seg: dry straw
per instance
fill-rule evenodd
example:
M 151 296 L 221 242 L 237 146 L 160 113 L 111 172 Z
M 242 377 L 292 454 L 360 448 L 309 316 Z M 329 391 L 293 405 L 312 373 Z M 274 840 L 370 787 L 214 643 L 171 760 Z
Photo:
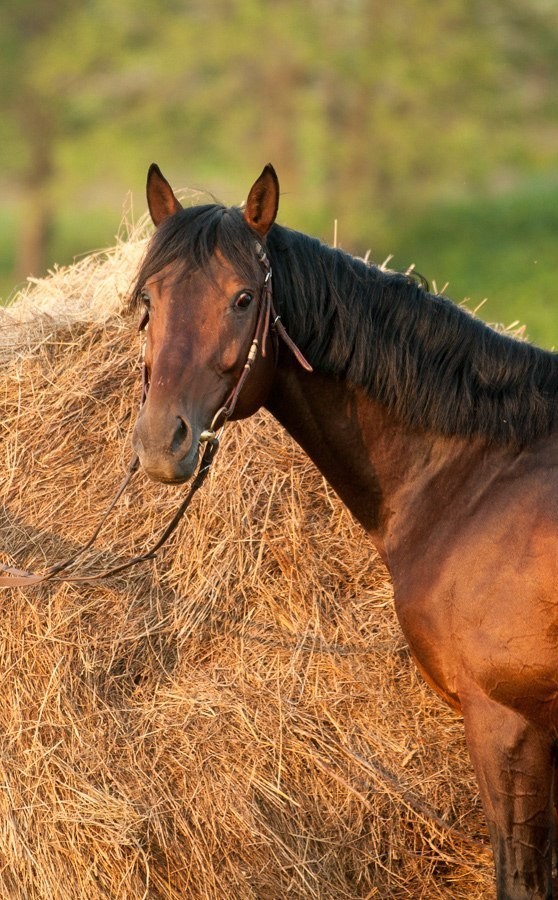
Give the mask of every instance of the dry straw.
M 99 900 L 103 898 L 181 898 L 223 900 L 382 898 L 483 898 L 492 893 L 492 867 L 477 791 L 464 743 L 461 721 L 420 681 L 394 616 L 389 580 L 371 544 L 307 459 L 267 414 L 228 427 L 213 473 L 180 530 L 155 563 L 96 586 L 55 585 L 3 592 L 0 631 L 0 896 L 19 900 Z M 94 255 L 31 285 L 0 322 L 4 374 L 2 382 L 2 516 L 0 540 L 3 561 L 36 567 L 62 559 L 84 543 L 120 479 L 130 451 L 129 438 L 139 398 L 139 337 L 121 309 L 145 242 L 145 227 L 106 253 Z M 168 519 L 182 495 L 181 489 L 156 486 L 140 475 L 116 512 L 87 564 L 112 563 L 141 550 Z

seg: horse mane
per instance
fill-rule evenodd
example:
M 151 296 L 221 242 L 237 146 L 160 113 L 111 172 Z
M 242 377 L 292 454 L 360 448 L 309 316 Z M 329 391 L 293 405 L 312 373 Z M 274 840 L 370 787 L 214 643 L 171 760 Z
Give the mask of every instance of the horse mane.
M 498 332 L 447 298 L 430 293 L 424 282 L 397 272 L 386 271 L 304 235 L 275 226 L 269 238 L 276 303 L 287 329 L 316 370 L 344 379 L 367 392 L 374 399 L 391 410 L 409 426 L 459 436 L 481 435 L 492 443 L 525 446 L 551 433 L 558 424 L 558 355 Z
M 416 278 L 379 268 L 298 232 L 274 224 L 268 236 L 268 251 L 273 271 L 274 303 L 289 333 L 317 372 L 343 379 L 361 389 L 411 427 L 465 437 L 479 435 L 492 443 L 525 446 L 551 433 L 558 424 L 558 355 L 497 332 L 445 297 L 430 293 Z M 153 237 L 132 293 L 132 304 L 137 306 L 144 282 L 169 264 L 180 260 L 185 267 L 205 267 L 217 248 L 246 278 L 261 279 L 261 268 L 256 258 L 253 233 L 246 224 L 239 209 L 210 204 L 186 209 L 166 220 Z
M 215 203 L 186 208 L 168 218 L 155 231 L 142 261 L 130 294 L 130 308 L 135 311 L 141 307 L 141 295 L 146 282 L 154 277 L 169 265 L 178 263 L 177 278 L 185 270 L 207 269 L 214 254 L 218 249 L 248 281 L 261 277 L 262 269 L 256 258 L 254 234 L 244 221 L 240 210 L 235 207 L 228 208 Z

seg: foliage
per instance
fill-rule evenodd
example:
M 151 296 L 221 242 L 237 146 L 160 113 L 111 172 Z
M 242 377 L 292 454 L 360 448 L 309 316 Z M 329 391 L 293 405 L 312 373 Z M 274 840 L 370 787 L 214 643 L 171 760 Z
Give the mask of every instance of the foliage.
M 329 238 L 334 217 L 341 220 L 345 245 L 359 252 L 383 242 L 406 216 L 415 221 L 432 204 L 486 191 L 503 195 L 536 173 L 540 179 L 554 172 L 558 147 L 558 11 L 550 0 L 401 0 L 387 5 L 379 0 L 258 0 L 151 0 L 111 2 L 107 0 L 45 0 L 39 11 L 31 0 L 8 0 L 0 24 L 0 75 L 6 88 L 0 101 L 0 156 L 7 199 L 27 203 L 21 222 L 28 225 L 42 207 L 45 224 L 36 242 L 46 243 L 59 215 L 100 206 L 111 211 L 116 228 L 124 194 L 131 189 L 140 196 L 147 166 L 155 158 L 176 184 L 207 187 L 226 202 L 240 202 L 250 181 L 268 159 L 273 161 L 281 177 L 283 221 Z

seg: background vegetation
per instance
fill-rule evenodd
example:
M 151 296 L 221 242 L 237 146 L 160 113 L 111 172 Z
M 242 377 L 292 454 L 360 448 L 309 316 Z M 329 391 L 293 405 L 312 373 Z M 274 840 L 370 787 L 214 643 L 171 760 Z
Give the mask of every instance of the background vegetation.
M 281 221 L 332 241 L 334 219 L 338 219 L 340 244 L 381 262 L 390 253 L 399 269 L 412 263 L 457 301 L 467 296 L 473 309 L 487 296 L 482 315 L 490 321 L 526 321 L 529 336 L 547 346 L 558 345 L 558 301 L 554 284 L 554 244 L 558 227 L 558 9 L 554 0 L 349 0 L 123 0 L 6 0 L 0 21 L 0 179 L 3 201 L 0 213 L 0 293 L 6 301 L 17 282 L 86 251 L 112 244 L 130 191 L 136 216 L 145 210 L 143 187 L 147 165 L 156 159 L 176 187 L 204 187 L 226 203 L 238 202 L 268 159 L 277 167 L 282 185 Z

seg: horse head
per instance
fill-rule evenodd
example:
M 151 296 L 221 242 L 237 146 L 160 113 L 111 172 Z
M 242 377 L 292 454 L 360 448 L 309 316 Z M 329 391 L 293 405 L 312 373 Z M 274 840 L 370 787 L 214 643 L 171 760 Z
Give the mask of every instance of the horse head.
M 144 370 L 145 396 L 133 433 L 133 446 L 147 475 L 158 481 L 177 484 L 188 479 L 195 469 L 204 437 L 228 418 L 241 418 L 252 414 L 265 402 L 273 376 L 275 351 L 270 335 L 271 294 L 270 269 L 265 250 L 265 239 L 274 222 L 278 208 L 279 184 L 273 168 L 267 165 L 251 189 L 244 210 L 212 204 L 183 209 L 157 165 L 150 166 L 147 182 L 147 202 L 156 230 L 142 263 L 132 301 L 143 309 L 142 326 L 146 328 Z

